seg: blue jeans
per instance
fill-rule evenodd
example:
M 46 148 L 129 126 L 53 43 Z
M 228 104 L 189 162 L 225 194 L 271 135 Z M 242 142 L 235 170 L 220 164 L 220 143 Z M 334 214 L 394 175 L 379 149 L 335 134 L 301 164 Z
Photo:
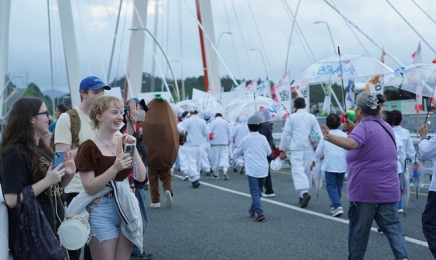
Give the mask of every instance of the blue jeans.
M 139 209 L 140 209 L 143 226 L 143 232 L 145 236 L 145 234 L 148 223 L 147 215 L 146 210 L 146 197 L 144 189 L 140 188 L 138 189 L 136 189 L 135 194 L 139 204 Z M 139 249 L 136 245 L 133 245 L 132 251 L 132 255 L 140 255 L 142 254 Z
M 261 196 L 261 192 L 264 185 L 265 179 L 265 177 L 261 178 L 252 177 L 247 175 L 250 192 L 252 200 L 252 203 L 250 208 L 250 212 L 257 213 L 258 217 L 260 215 L 264 215 L 264 212 L 261 206 L 261 201 L 260 203 Z
M 325 171 L 326 185 L 327 192 L 331 201 L 331 203 L 330 207 L 331 207 L 335 208 L 342 207 L 340 199 L 341 199 L 341 196 L 344 178 L 345 174 L 344 172 L 340 173 L 331 172 Z
M 397 259 L 408 258 L 404 232 L 402 225 L 398 217 L 397 203 L 368 203 L 354 202 L 350 201 L 350 205 L 348 214 L 349 220 L 349 233 L 348 244 L 349 252 L 348 259 L 364 259 L 364 257 L 368 242 L 372 224 L 374 219 L 388 239 L 390 246 L 396 260 Z

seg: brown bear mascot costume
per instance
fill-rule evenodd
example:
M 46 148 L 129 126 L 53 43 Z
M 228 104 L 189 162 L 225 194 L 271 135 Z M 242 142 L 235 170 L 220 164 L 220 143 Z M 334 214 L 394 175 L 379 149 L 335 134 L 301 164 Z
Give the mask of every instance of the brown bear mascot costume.
M 179 134 L 177 128 L 177 123 L 172 108 L 168 102 L 159 95 L 155 95 L 157 96 L 147 104 L 149 110 L 146 115 L 143 125 L 143 137 L 144 143 L 148 150 L 148 154 L 146 158 L 149 171 L 150 192 L 152 201 L 151 208 L 160 208 L 159 179 L 161 180 L 166 199 L 166 205 L 169 209 L 172 205 L 172 198 L 173 194 L 171 169 L 176 159 L 179 148 Z

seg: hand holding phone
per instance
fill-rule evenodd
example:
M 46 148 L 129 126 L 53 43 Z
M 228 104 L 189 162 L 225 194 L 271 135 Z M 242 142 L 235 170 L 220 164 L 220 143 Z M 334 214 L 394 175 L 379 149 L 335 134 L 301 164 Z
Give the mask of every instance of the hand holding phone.
M 53 165 L 53 169 L 60 165 L 62 163 L 64 163 L 65 159 L 65 152 L 63 151 L 56 151 L 54 152 Z M 62 167 L 59 169 L 63 169 L 63 165 Z
M 133 158 L 135 150 L 135 146 L 136 148 L 135 144 L 126 144 L 124 148 L 124 152 L 125 154 L 129 154 L 131 158 L 132 157 Z M 132 166 L 133 165 L 129 166 L 132 167 Z M 133 164 L 133 161 L 132 162 Z

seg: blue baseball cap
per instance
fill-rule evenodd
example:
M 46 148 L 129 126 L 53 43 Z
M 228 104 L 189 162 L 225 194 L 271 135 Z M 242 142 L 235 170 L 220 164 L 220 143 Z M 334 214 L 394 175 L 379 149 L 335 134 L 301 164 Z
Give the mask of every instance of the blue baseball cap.
M 89 89 L 94 90 L 98 89 L 103 88 L 106 90 L 110 90 L 111 88 L 110 86 L 106 84 L 99 78 L 95 76 L 88 76 L 81 81 L 79 91 L 80 93 L 82 90 L 86 90 Z

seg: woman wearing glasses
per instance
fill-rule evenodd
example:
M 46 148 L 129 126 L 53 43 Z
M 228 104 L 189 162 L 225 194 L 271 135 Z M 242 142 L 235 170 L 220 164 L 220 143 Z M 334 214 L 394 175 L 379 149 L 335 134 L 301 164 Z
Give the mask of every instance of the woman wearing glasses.
M 30 97 L 26 97 L 16 101 L 7 120 L 7 124 L 3 132 L 0 160 L 1 164 L 0 171 L 0 179 L 5 201 L 9 211 L 14 210 L 17 203 L 17 194 L 21 195 L 24 187 L 31 185 L 35 196 L 41 207 L 44 214 L 55 233 L 63 217 L 62 201 L 60 199 L 62 188 L 68 184 L 76 170 L 75 163 L 70 154 L 66 153 L 64 163 L 53 169 L 52 164 L 53 152 L 48 146 L 42 137 L 48 133 L 49 117 L 49 113 L 46 106 L 41 99 Z M 17 230 L 14 226 L 14 221 L 9 219 L 9 231 Z

